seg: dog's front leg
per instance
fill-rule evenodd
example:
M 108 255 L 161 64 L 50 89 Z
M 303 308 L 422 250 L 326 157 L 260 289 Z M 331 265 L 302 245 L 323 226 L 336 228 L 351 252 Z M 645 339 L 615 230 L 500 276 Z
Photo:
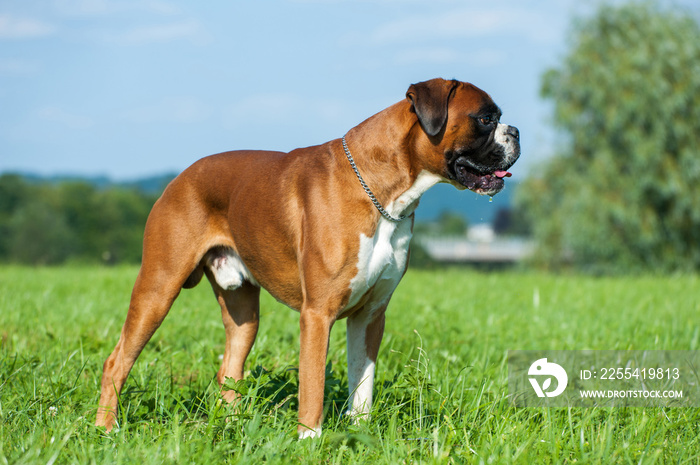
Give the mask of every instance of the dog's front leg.
M 321 433 L 323 410 L 325 375 L 325 367 L 330 331 L 336 317 L 312 308 L 302 308 L 300 322 L 300 350 L 299 373 L 299 423 L 298 430 L 299 438 L 318 437 Z
M 350 403 L 347 414 L 351 416 L 356 423 L 358 419 L 368 417 L 371 409 L 373 397 L 373 387 L 376 361 L 379 348 L 383 336 L 386 306 L 374 312 L 365 309 L 350 316 L 347 320 L 347 353 Z

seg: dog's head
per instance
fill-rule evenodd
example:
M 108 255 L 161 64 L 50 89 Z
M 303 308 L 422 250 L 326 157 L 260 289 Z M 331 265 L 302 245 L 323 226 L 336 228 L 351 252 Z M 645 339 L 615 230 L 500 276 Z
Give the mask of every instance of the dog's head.
M 453 80 L 434 79 L 409 86 L 406 96 L 425 136 L 419 148 L 423 153 L 429 152 L 430 163 L 427 167 L 460 188 L 467 188 L 480 194 L 494 195 L 504 188 L 504 178 L 510 176 L 508 170 L 520 156 L 519 132 L 517 128 L 500 122 L 501 111 L 488 94 L 471 84 Z

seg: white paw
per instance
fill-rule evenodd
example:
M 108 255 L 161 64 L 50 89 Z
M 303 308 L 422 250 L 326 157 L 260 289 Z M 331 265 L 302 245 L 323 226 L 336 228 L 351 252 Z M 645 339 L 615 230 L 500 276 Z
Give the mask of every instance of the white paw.
M 316 438 L 321 436 L 322 430 L 321 426 L 316 429 L 317 430 L 307 429 L 299 432 L 298 439 Z

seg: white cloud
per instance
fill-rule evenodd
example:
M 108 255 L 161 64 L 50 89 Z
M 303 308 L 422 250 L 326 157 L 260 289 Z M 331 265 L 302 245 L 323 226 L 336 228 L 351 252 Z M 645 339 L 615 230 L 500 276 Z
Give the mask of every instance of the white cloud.
M 232 126 L 252 121 L 264 121 L 287 122 L 298 121 L 303 118 L 313 121 L 320 121 L 337 120 L 345 115 L 345 105 L 338 100 L 306 99 L 299 95 L 270 93 L 268 94 L 260 94 L 248 97 L 226 108 L 223 116 L 225 125 Z
M 53 3 L 57 11 L 64 15 L 71 16 L 80 16 L 84 17 L 89 16 L 101 16 L 116 12 L 119 6 L 116 3 L 106 0 L 57 0 Z
M 210 109 L 204 103 L 197 99 L 192 97 L 169 97 L 153 104 L 125 111 L 121 116 L 126 120 L 138 123 L 155 123 L 159 122 L 176 123 L 194 123 L 208 118 L 211 113 Z
M 424 63 L 435 64 L 456 62 L 462 60 L 462 54 L 452 49 L 439 47 L 417 47 L 419 48 L 404 49 L 397 53 L 395 57 L 395 62 L 400 65 L 408 65 Z
M 24 18 L 1 13 L 0 18 L 0 39 L 29 39 L 47 36 L 55 32 L 55 27 L 41 20 L 30 18 Z
M 298 108 L 303 108 L 302 99 L 296 96 L 288 94 L 259 94 L 244 99 L 229 107 L 225 112 L 225 121 L 232 123 L 240 121 L 258 120 L 262 119 L 269 120 L 285 120 L 293 117 Z
M 36 63 L 20 59 L 10 59 L 6 60 L 0 61 L 0 75 L 11 76 L 23 76 L 35 74 L 38 71 L 39 67 Z
M 397 65 L 404 65 L 427 64 L 431 65 L 440 64 L 466 63 L 472 66 L 481 67 L 488 67 L 500 65 L 507 62 L 508 57 L 507 53 L 501 50 L 487 48 L 478 50 L 474 52 L 461 52 L 450 48 L 436 47 L 417 47 L 402 50 L 396 54 L 394 60 Z
M 92 119 L 88 117 L 69 112 L 61 108 L 54 106 L 47 106 L 40 109 L 38 113 L 39 118 L 43 120 L 60 124 L 71 129 L 86 129 L 94 125 L 94 123 Z
M 66 16 L 85 17 L 92 17 L 112 15 L 117 13 L 130 12 L 143 12 L 161 15 L 170 15 L 178 13 L 180 11 L 178 7 L 166 1 L 158 0 L 122 0 L 118 1 L 110 0 L 54 0 L 54 8 L 61 14 Z
M 133 28 L 126 31 L 107 35 L 107 39 L 124 45 L 141 45 L 153 43 L 165 43 L 180 40 L 187 40 L 196 43 L 206 43 L 210 41 L 210 36 L 198 21 L 192 20 L 187 20 L 166 24 L 152 25 Z
M 508 34 L 516 34 L 535 41 L 546 40 L 549 36 L 545 18 L 531 10 L 520 9 L 512 7 L 502 7 L 488 10 L 461 9 L 447 11 L 434 15 L 408 17 L 387 23 L 379 27 L 369 36 L 372 42 L 382 44 L 406 42 L 423 42 L 433 40 L 456 38 L 492 37 Z

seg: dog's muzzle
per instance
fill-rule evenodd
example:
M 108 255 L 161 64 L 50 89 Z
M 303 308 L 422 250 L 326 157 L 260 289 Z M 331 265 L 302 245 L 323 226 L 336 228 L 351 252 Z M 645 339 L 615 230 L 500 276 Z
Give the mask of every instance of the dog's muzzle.
M 480 161 L 476 161 L 468 155 L 463 155 L 454 159 L 452 169 L 456 180 L 462 185 L 470 190 L 483 195 L 495 195 L 503 189 L 505 184 L 504 179 L 513 175 L 507 170 L 518 160 L 520 153 L 519 132 L 517 128 L 500 123 L 494 135 L 493 148 L 486 155 L 479 158 Z M 488 160 L 486 162 L 480 160 Z
M 489 174 L 480 174 L 480 170 L 469 169 L 471 164 L 461 156 L 455 163 L 455 172 L 457 181 L 468 189 L 483 195 L 494 195 L 502 190 L 505 184 L 503 178 L 511 176 L 511 173 L 505 170 L 496 170 Z

